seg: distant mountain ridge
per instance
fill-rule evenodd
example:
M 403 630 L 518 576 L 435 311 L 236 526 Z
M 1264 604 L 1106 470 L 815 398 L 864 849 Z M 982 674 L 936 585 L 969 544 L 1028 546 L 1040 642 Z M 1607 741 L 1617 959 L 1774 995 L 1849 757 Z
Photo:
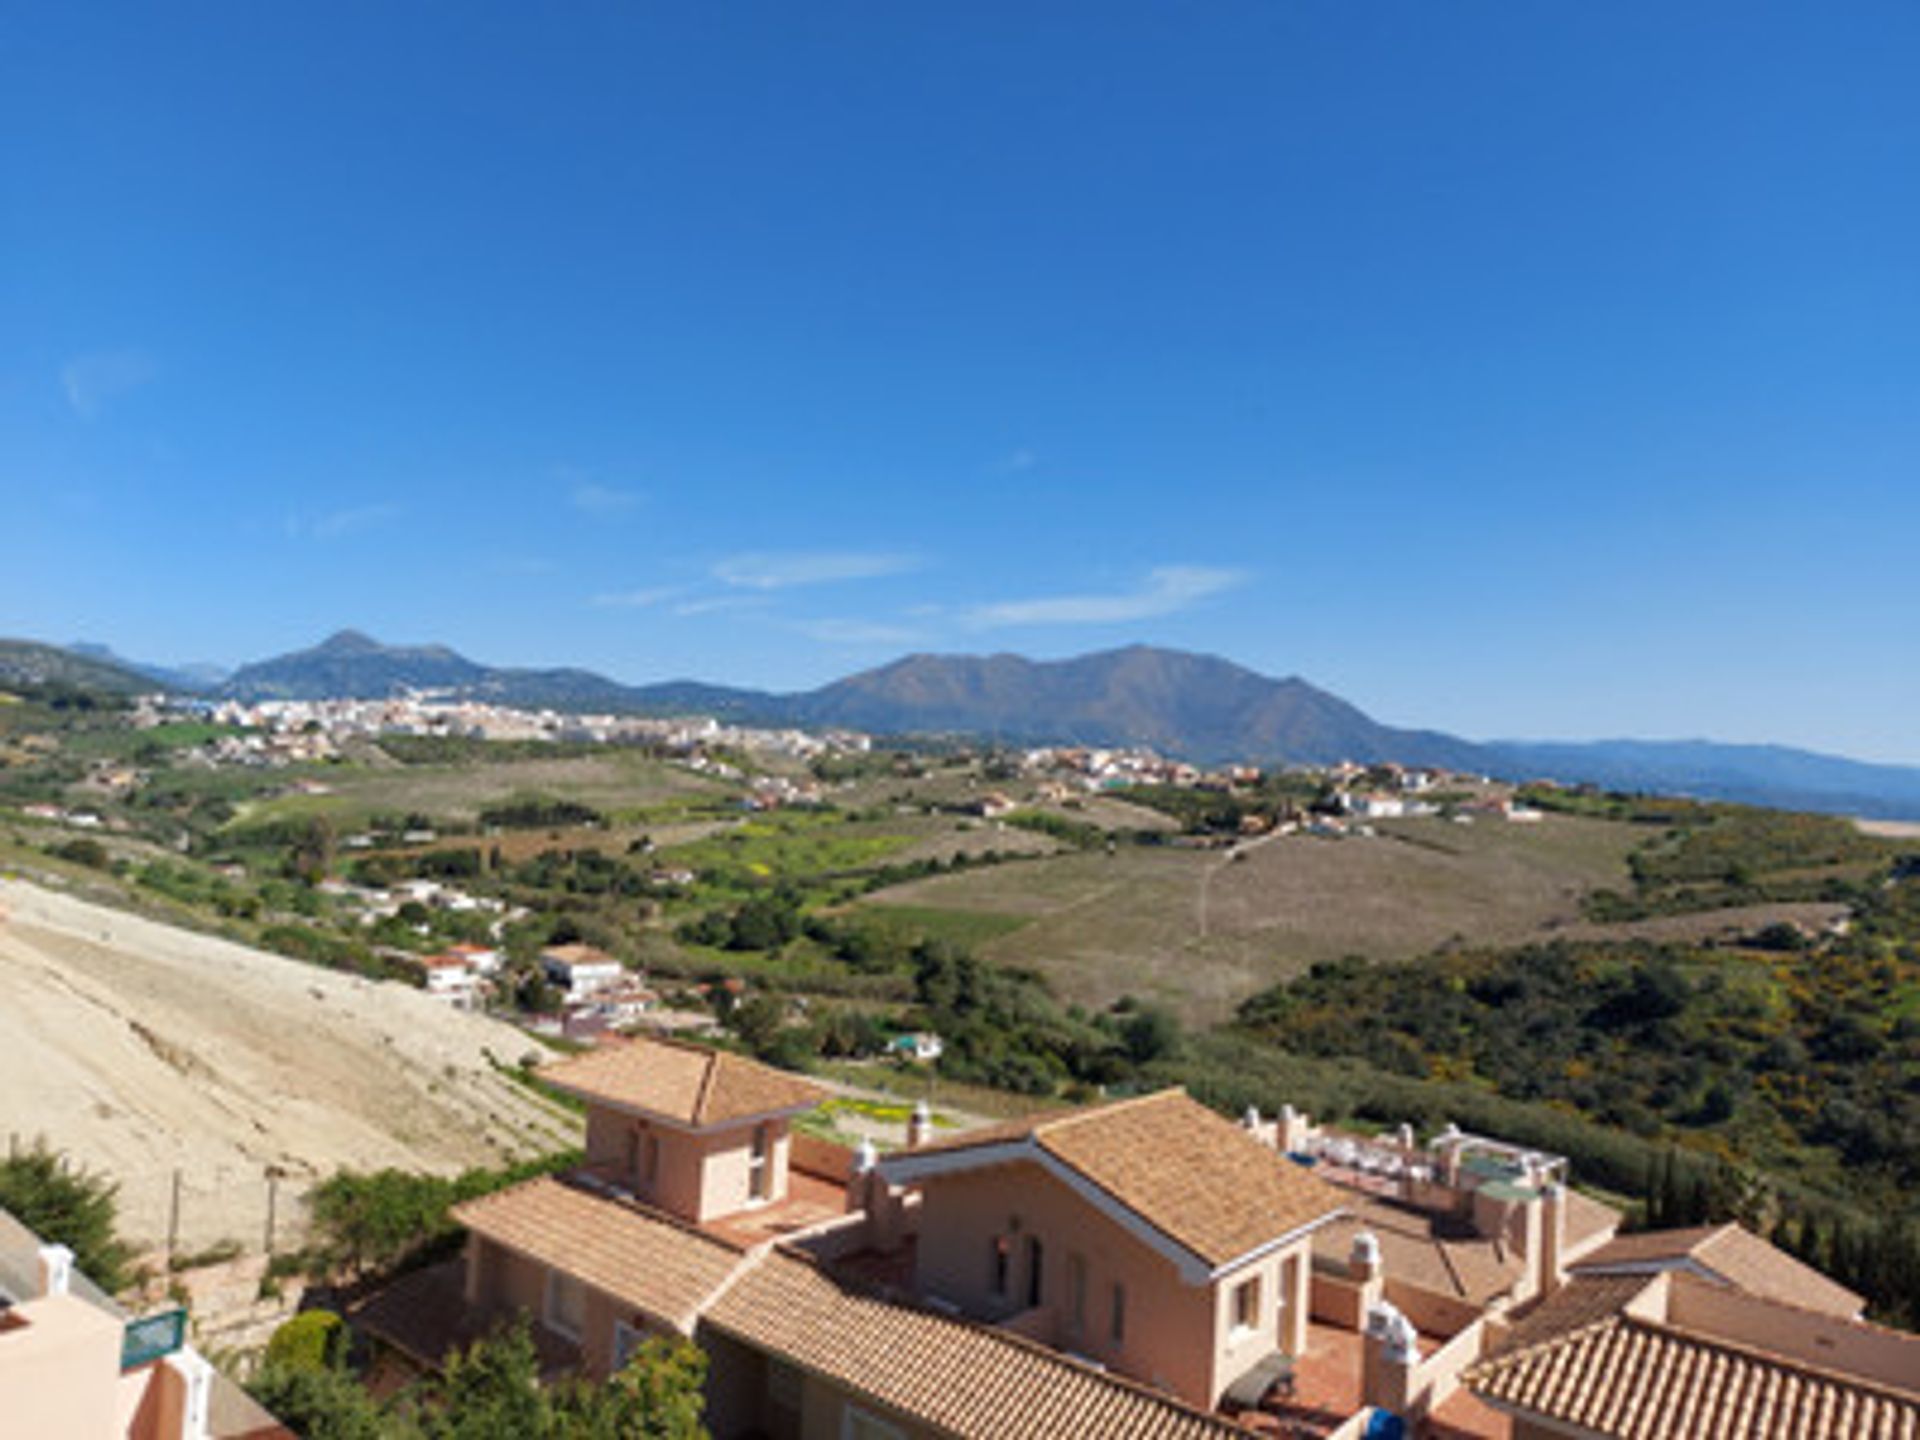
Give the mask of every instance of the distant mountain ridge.
M 164 665 L 128 659 L 103 644 L 92 642 L 74 642 L 65 647 L 68 653 L 108 664 L 147 678 L 169 690 L 192 692 L 213 689 L 225 680 L 229 672 L 220 666 L 207 663 Z
M 783 694 L 685 680 L 633 686 L 581 669 L 491 667 L 440 645 L 390 646 L 348 629 L 310 648 L 241 667 L 212 693 L 238 699 L 382 698 L 423 688 L 518 707 L 653 714 L 709 714 L 737 723 L 853 728 L 881 734 L 953 734 L 1016 744 L 1144 745 L 1205 764 L 1233 760 L 1303 763 L 1399 761 L 1523 779 L 1540 778 L 1889 818 L 1920 818 L 1920 768 L 1873 764 L 1777 746 L 1730 745 L 1704 741 L 1474 742 L 1437 731 L 1391 727 L 1299 677 L 1272 678 L 1215 656 L 1136 645 L 1054 662 L 1014 655 L 911 655 L 806 692 Z M 101 662 L 41 645 L 37 650 L 82 666 Z M 143 688 L 122 667 L 102 666 L 121 677 L 107 688 Z
M 119 663 L 36 641 L 0 638 L 0 691 L 11 686 L 62 685 L 112 694 L 133 694 L 154 688 L 154 681 Z

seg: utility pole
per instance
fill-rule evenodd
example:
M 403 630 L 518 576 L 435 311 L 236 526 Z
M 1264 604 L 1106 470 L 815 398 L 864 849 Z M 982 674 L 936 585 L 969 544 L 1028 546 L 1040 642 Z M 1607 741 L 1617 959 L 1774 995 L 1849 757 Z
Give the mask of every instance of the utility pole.
M 175 1255 L 177 1240 L 180 1206 L 182 1173 L 180 1168 L 176 1166 L 172 1173 L 170 1206 L 168 1227 L 167 1252 L 168 1265 L 170 1269 Z
M 264 1243 L 264 1250 L 270 1260 L 274 1253 L 274 1239 L 277 1184 L 280 1172 L 277 1166 L 266 1167 L 267 1189 L 267 1204 Z

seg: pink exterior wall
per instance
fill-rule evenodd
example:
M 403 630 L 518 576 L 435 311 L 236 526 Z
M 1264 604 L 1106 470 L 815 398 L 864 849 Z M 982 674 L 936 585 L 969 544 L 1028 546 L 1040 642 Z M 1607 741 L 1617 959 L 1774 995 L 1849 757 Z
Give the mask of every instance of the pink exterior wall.
M 755 1121 L 711 1132 L 692 1132 L 652 1122 L 607 1107 L 589 1105 L 586 1154 L 589 1165 L 615 1175 L 640 1199 L 697 1223 L 736 1212 L 757 1203 L 772 1203 L 785 1197 L 791 1136 L 787 1117 L 765 1120 L 770 1136 L 769 1193 L 763 1202 L 750 1198 L 748 1180 Z M 658 1167 L 649 1175 L 650 1143 L 658 1143 Z
M 523 1311 L 536 1324 L 559 1336 L 560 1332 L 547 1322 L 548 1267 L 535 1260 L 470 1235 L 468 1254 L 469 1266 L 475 1268 L 473 1301 L 483 1309 L 498 1312 Z M 582 1369 L 593 1378 L 603 1379 L 611 1372 L 617 1321 L 623 1321 L 631 1328 L 649 1333 L 664 1333 L 664 1327 L 626 1304 L 586 1286 L 583 1321 L 578 1338 L 570 1341 L 580 1349 Z
M 1368 1302 L 1367 1288 L 1359 1282 L 1322 1272 L 1314 1274 L 1311 1283 L 1311 1314 L 1313 1318 L 1343 1329 L 1358 1330 L 1362 1327 Z
M 28 1436 L 70 1437 L 74 1440 L 117 1440 L 120 1404 L 119 1369 L 122 1326 L 117 1320 L 73 1295 L 46 1296 L 15 1307 L 8 1315 L 25 1322 L 0 1331 L 0 1434 Z
M 729 1336 L 704 1330 L 698 1339 L 709 1356 L 706 1423 L 715 1440 L 738 1440 L 750 1436 L 766 1440 L 842 1440 L 846 1411 L 851 1404 L 895 1427 L 906 1440 L 934 1440 L 941 1434 L 851 1394 L 833 1382 L 799 1369 Z
M 1267 1352 L 1279 1348 L 1282 1262 L 1292 1256 L 1291 1339 L 1295 1352 L 1304 1345 L 1309 1269 L 1308 1245 L 1305 1239 L 1211 1284 L 1189 1284 L 1181 1278 L 1173 1262 L 1031 1162 L 943 1175 L 923 1185 L 915 1287 L 981 1318 L 1000 1321 L 1029 1308 L 1028 1237 L 1039 1237 L 1042 1249 L 1041 1305 L 1053 1313 L 1052 1342 L 1140 1380 L 1167 1387 L 1190 1402 L 1211 1407 L 1222 1389 Z M 1257 1325 L 1241 1334 L 1232 1325 L 1232 1289 L 1256 1273 L 1262 1286 Z M 1004 1236 L 1011 1242 L 1008 1294 L 997 1297 L 990 1289 L 995 1239 Z M 1083 1323 L 1076 1324 L 1072 1277 L 1076 1255 L 1084 1265 L 1086 1302 Z M 1125 1289 L 1123 1338 L 1116 1343 L 1111 1332 L 1115 1284 Z

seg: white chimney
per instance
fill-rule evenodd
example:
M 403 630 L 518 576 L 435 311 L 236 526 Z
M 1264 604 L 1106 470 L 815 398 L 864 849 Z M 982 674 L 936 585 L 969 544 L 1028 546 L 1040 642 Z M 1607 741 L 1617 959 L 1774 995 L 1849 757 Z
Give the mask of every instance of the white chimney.
M 64 1245 L 47 1244 L 39 1246 L 37 1252 L 41 1296 L 46 1297 L 67 1294 L 70 1289 L 73 1268 L 74 1252 Z
M 1362 1403 L 1398 1416 L 1409 1417 L 1413 1395 L 1413 1380 L 1419 1363 L 1418 1332 L 1396 1306 L 1383 1300 L 1369 1306 L 1366 1316 L 1362 1363 Z

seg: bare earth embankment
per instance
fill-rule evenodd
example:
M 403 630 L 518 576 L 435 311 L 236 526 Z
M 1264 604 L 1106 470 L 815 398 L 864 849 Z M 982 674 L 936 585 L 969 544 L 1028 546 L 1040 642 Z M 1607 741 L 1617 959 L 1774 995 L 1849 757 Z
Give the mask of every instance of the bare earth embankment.
M 165 1236 L 177 1168 L 180 1173 L 180 1244 L 185 1249 L 237 1238 L 257 1248 L 267 1211 L 267 1167 L 285 1171 L 275 1216 L 282 1232 L 298 1221 L 297 1193 L 339 1167 L 397 1166 L 447 1172 L 576 1143 L 570 1119 L 492 1069 L 487 1053 L 510 1065 L 534 1045 L 511 1026 L 451 1010 L 410 987 L 335 973 L 16 882 L 0 886 L 0 1135 L 26 1145 L 36 1136 L 121 1184 L 122 1229 L 148 1244 Z

